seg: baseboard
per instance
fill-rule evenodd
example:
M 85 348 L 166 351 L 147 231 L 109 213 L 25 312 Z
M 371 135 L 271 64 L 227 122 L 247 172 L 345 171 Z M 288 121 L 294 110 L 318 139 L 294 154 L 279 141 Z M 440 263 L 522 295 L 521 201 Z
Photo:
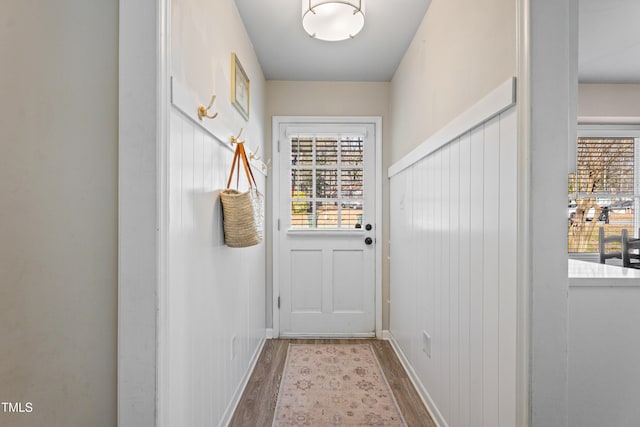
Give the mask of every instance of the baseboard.
M 249 366 L 234 394 L 232 399 L 224 413 L 222 418 L 218 425 L 220 427 L 224 427 L 228 426 L 239 403 L 243 393 L 254 370 L 266 341 L 266 337 L 263 336 L 250 361 Z
M 408 375 L 411 381 L 421 398 L 436 425 L 439 427 L 448 427 L 448 424 L 438 409 L 422 382 L 418 376 L 393 335 L 390 331 L 383 331 L 383 339 L 388 340 Z
M 272 328 L 267 328 L 266 331 L 266 339 L 273 339 L 274 337 L 274 329 Z
M 322 333 L 280 333 L 280 338 L 301 339 L 339 339 L 370 338 L 375 338 L 375 333 L 336 333 L 332 334 Z

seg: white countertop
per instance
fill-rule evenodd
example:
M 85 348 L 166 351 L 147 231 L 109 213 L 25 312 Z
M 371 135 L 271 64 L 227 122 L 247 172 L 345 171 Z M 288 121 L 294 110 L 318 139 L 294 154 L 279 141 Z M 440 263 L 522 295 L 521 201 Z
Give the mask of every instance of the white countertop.
M 640 286 L 640 269 L 630 268 L 624 268 L 619 266 L 576 260 L 568 259 L 568 276 L 570 285 L 589 283 L 595 285 L 625 285 Z

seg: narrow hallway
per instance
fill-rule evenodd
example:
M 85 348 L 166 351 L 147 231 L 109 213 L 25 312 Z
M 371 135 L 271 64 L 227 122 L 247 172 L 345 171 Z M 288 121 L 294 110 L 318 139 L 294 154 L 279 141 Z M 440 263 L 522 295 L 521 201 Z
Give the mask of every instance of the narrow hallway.
M 247 427 L 268 426 L 272 425 L 289 344 L 371 344 L 375 356 L 392 391 L 399 408 L 408 426 L 435 427 L 430 415 L 388 341 L 369 339 L 272 339 L 266 341 L 265 345 L 247 385 L 229 426 L 234 427 Z

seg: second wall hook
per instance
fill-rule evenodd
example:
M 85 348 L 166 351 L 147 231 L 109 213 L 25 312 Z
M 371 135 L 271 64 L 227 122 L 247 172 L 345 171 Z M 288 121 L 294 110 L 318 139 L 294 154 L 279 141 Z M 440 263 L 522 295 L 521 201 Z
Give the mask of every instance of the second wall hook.
M 243 143 L 245 141 L 239 141 L 239 139 L 243 132 L 244 128 L 240 128 L 240 130 L 237 136 L 231 136 L 230 138 L 230 142 L 233 146 L 233 144 Z
M 259 149 L 260 151 L 260 146 L 258 146 L 256 150 L 253 152 L 250 151 L 250 159 L 253 160 L 260 160 L 260 158 L 262 157 L 258 156 Z

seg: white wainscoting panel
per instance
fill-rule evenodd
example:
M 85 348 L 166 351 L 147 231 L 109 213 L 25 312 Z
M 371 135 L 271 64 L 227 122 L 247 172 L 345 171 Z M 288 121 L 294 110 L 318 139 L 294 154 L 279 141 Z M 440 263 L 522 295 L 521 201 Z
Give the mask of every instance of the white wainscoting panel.
M 249 248 L 233 249 L 224 245 L 222 217 L 219 191 L 225 187 L 233 153 L 211 135 L 173 108 L 171 114 L 169 150 L 169 231 L 168 338 L 169 342 L 168 369 L 168 402 L 164 402 L 169 426 L 204 426 L 225 425 L 230 417 L 245 381 L 265 337 L 265 243 Z M 260 190 L 265 191 L 265 177 L 261 174 L 255 174 Z
M 391 288 L 390 331 L 394 342 L 410 367 L 428 405 L 440 425 L 455 427 L 511 427 L 516 423 L 516 354 L 517 158 L 516 108 L 500 109 L 485 121 L 436 148 L 412 164 L 391 169 Z

